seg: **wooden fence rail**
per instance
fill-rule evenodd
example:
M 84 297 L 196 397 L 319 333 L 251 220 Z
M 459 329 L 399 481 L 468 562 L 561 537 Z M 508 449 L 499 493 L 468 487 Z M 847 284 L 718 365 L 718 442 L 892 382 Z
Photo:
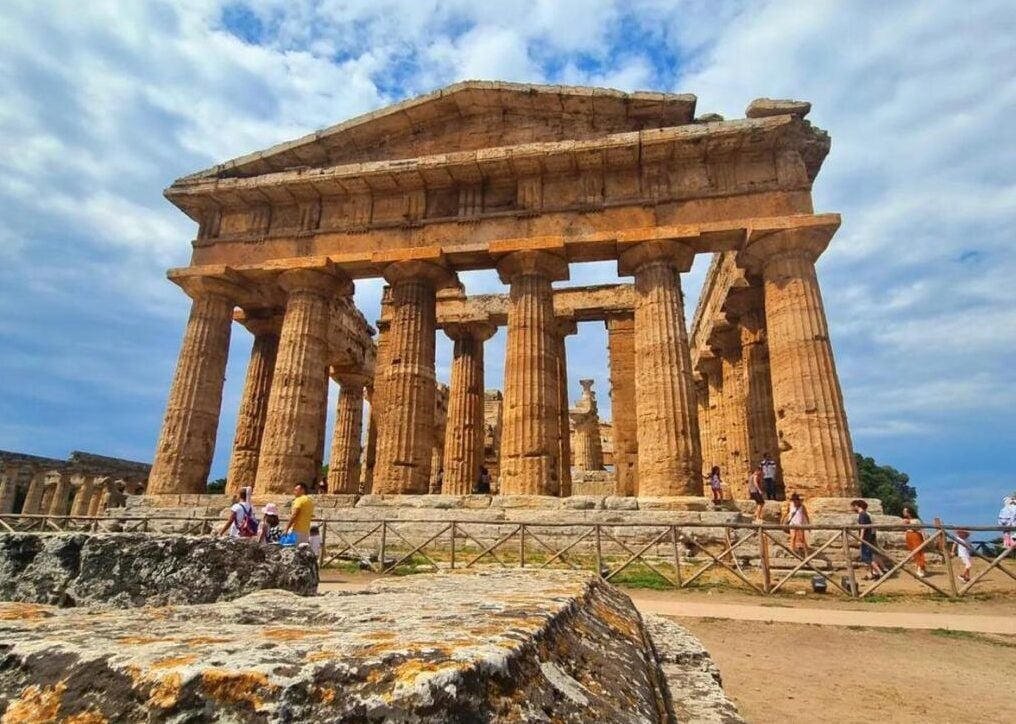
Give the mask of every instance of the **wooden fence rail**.
M 484 565 L 541 569 L 557 566 L 597 572 L 607 580 L 623 581 L 622 573 L 638 565 L 657 577 L 664 586 L 679 589 L 693 587 L 711 572 L 730 577 L 729 581 L 762 595 L 778 594 L 797 574 L 808 574 L 850 597 L 867 598 L 893 576 L 903 572 L 942 597 L 965 597 L 993 571 L 1001 572 L 997 579 L 1016 590 L 1016 547 L 1005 548 L 993 541 L 1009 529 L 993 526 L 917 525 L 801 525 L 815 543 L 802 552 L 786 543 L 787 526 L 764 523 L 595 523 L 468 520 L 446 521 L 422 519 L 374 520 L 317 520 L 321 537 L 320 566 L 346 562 L 386 575 L 403 574 L 419 568 L 459 570 Z M 169 532 L 188 535 L 212 535 L 222 526 L 221 518 L 161 516 L 61 516 L 0 514 L 0 536 L 20 532 L 51 534 L 74 532 Z M 972 558 L 987 564 L 958 586 L 951 549 L 960 541 L 955 532 L 964 529 L 990 539 L 968 542 Z M 888 569 L 887 575 L 860 587 L 854 570 L 852 550 L 866 544 Z M 865 528 L 880 534 L 920 530 L 924 541 L 912 550 L 890 550 L 887 545 L 862 540 Z M 915 558 L 935 549 L 942 557 L 948 590 L 916 572 Z M 775 576 L 776 550 L 790 569 Z M 755 558 L 759 576 L 754 581 L 744 561 Z M 836 563 L 842 575 L 838 581 L 832 570 Z

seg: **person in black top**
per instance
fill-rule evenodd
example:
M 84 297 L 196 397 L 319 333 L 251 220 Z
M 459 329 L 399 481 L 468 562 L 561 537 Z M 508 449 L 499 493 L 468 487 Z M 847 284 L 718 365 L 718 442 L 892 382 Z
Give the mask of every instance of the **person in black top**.
M 877 543 L 876 531 L 872 528 L 863 528 L 861 534 L 862 541 L 860 549 L 860 559 L 862 563 L 868 565 L 869 573 L 864 580 L 871 580 L 884 576 L 886 573 L 875 555 L 875 550 L 871 546 Z M 852 509 L 858 514 L 858 525 L 869 526 L 873 524 L 872 518 L 867 511 L 868 505 L 864 499 L 856 499 L 851 502 Z

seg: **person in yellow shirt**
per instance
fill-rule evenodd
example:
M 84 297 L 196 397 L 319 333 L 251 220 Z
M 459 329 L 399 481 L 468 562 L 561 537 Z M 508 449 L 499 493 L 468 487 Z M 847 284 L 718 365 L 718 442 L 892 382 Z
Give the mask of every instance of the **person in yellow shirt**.
M 311 524 L 314 512 L 314 502 L 307 493 L 306 486 L 298 482 L 294 487 L 295 498 L 292 504 L 291 513 L 285 532 L 294 532 L 297 537 L 297 544 L 308 542 Z

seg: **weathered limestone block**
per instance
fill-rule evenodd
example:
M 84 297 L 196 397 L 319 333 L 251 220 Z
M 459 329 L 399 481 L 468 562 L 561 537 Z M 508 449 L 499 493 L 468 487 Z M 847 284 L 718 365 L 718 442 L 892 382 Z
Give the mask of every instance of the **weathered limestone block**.
M 761 118 L 782 115 L 791 115 L 801 118 L 807 116 L 811 109 L 811 103 L 805 101 L 759 98 L 752 101 L 747 108 L 745 114 L 747 118 Z
M 675 241 L 643 242 L 626 250 L 620 255 L 619 270 L 621 274 L 634 274 L 636 291 L 635 322 L 637 425 L 639 466 L 639 496 L 694 495 L 701 492 L 701 456 L 690 354 L 686 329 L 679 272 L 689 269 L 694 255 L 690 247 Z
M 238 415 L 231 458 L 227 475 L 227 493 L 234 494 L 244 487 L 251 487 L 255 484 L 261 445 L 278 351 L 282 320 L 276 316 L 257 318 L 248 315 L 246 326 L 255 334 Z
M 546 251 L 516 251 L 503 258 L 497 266 L 502 280 L 511 284 L 505 366 L 505 383 L 500 464 L 500 491 L 502 495 L 560 495 L 560 392 L 558 388 L 558 358 L 560 345 L 556 328 L 551 281 L 568 277 L 567 262 L 561 257 Z
M 693 642 L 668 633 L 656 646 L 630 600 L 601 579 L 566 573 L 496 572 L 377 583 L 369 593 L 302 598 L 279 591 L 255 593 L 233 602 L 102 614 L 15 604 L 0 604 L 0 638 L 10 643 L 0 689 L 6 718 L 22 721 L 42 718 L 40 711 L 57 720 L 145 721 L 170 718 L 209 721 L 389 721 L 442 722 L 463 721 L 674 722 L 674 704 L 699 712 L 721 698 L 714 690 L 689 686 L 685 660 L 707 668 Z M 659 662 L 682 668 L 676 695 L 665 680 Z M 683 700 L 693 695 L 709 699 L 701 704 Z
M 258 494 L 287 494 L 295 483 L 312 484 L 320 475 L 320 449 L 323 443 L 328 380 L 327 371 L 328 344 L 327 339 L 331 299 L 338 293 L 351 291 L 348 283 L 325 271 L 309 269 L 297 269 L 284 272 L 278 281 L 288 295 L 257 470 L 255 488 Z
M 194 297 L 149 478 L 147 492 L 151 494 L 168 494 L 204 491 L 207 481 L 215 446 L 233 315 L 235 291 L 228 283 L 206 280 L 188 290 Z
M 0 536 L 0 600 L 71 606 L 98 606 L 121 607 L 215 602 L 232 599 L 264 588 L 280 588 L 304 595 L 314 594 L 317 584 L 317 568 L 314 555 L 307 549 L 262 546 L 250 541 L 141 534 L 78 534 L 40 535 L 32 533 L 15 533 Z
M 424 261 L 401 261 L 385 267 L 385 278 L 390 283 L 394 315 L 388 331 L 388 367 L 383 371 L 384 408 L 379 424 L 378 448 L 372 489 L 375 493 L 422 494 L 428 492 L 434 439 L 436 299 L 436 288 L 450 284 L 453 278 L 444 267 Z
M 358 490 L 360 482 L 360 469 L 364 390 L 367 378 L 361 375 L 343 373 L 335 376 L 341 388 L 336 406 L 336 414 L 328 473 L 328 490 L 333 494 L 355 494 Z
M 453 357 L 446 426 L 444 456 L 444 478 L 441 492 L 447 495 L 467 495 L 472 493 L 478 480 L 484 454 L 484 365 L 483 344 L 495 332 L 493 325 L 473 324 L 469 325 L 446 325 L 443 330 L 454 340 Z

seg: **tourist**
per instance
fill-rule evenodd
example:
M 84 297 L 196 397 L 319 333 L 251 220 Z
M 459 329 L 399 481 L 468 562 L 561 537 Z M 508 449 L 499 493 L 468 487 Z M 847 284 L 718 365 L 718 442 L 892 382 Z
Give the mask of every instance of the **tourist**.
M 750 475 L 748 481 L 748 497 L 756 503 L 755 515 L 754 516 L 756 521 L 762 521 L 764 514 L 765 498 L 762 491 L 761 482 L 763 478 L 763 469 L 759 466 L 754 469 Z
M 322 545 L 322 541 L 319 526 L 316 524 L 312 524 L 310 528 L 309 538 L 308 543 L 315 556 L 320 556 Z
M 438 492 L 440 492 L 443 486 L 443 482 L 444 474 L 443 467 L 440 467 L 437 473 L 435 482 L 435 486 Z
M 875 529 L 870 527 L 874 523 L 868 511 L 868 503 L 862 499 L 856 499 L 851 502 L 851 506 L 858 516 L 857 525 L 868 526 L 861 529 L 860 561 L 868 567 L 868 573 L 863 580 L 872 580 L 885 576 L 885 571 L 876 557 L 873 545 L 877 544 L 877 535 Z
M 972 566 L 972 546 L 970 540 L 970 531 L 965 529 L 960 529 L 955 531 L 953 554 L 958 556 L 964 565 L 964 569 L 959 576 L 960 580 L 966 582 L 970 581 Z
M 249 500 L 252 488 L 246 487 L 241 489 L 237 496 L 236 502 L 231 506 L 229 519 L 224 524 L 218 532 L 219 537 L 228 531 L 230 538 L 249 538 L 257 535 L 258 524 Z
M 285 534 L 292 532 L 296 534 L 296 544 L 309 542 L 311 523 L 314 511 L 313 501 L 307 493 L 307 487 L 300 482 L 294 485 L 294 499 L 292 505 L 290 517 L 285 530 Z
M 789 527 L 790 535 L 790 548 L 796 555 L 800 550 L 804 556 L 808 556 L 808 547 L 806 531 L 801 527 L 810 525 L 810 517 L 801 497 L 798 493 L 794 493 L 791 497 L 787 515 L 784 522 Z
M 1012 528 L 1016 528 L 1016 495 L 1003 497 L 1003 503 L 998 515 L 998 526 L 1011 528 L 1002 532 L 1003 545 L 1005 549 L 1014 548 L 1014 541 Z
M 714 505 L 721 503 L 723 499 L 722 490 L 723 483 L 721 477 L 719 466 L 713 466 L 711 471 L 708 477 L 710 490 L 712 495 L 712 501 Z
M 770 500 L 776 500 L 777 496 L 776 481 L 777 465 L 768 452 L 765 452 L 760 465 L 763 480 L 766 498 Z
M 277 506 L 273 503 L 269 503 L 264 507 L 263 514 L 263 522 L 260 528 L 259 542 L 267 544 L 277 544 L 283 533 Z
M 908 527 L 905 534 L 905 542 L 907 550 L 911 552 L 916 551 L 925 541 L 923 533 L 921 529 L 921 522 L 918 517 L 915 510 L 910 506 L 904 506 L 902 510 L 902 517 L 904 522 Z M 923 550 L 913 554 L 912 559 L 917 569 L 917 575 L 922 578 L 926 577 L 926 559 Z
M 485 494 L 489 495 L 491 491 L 491 478 L 488 470 L 483 465 L 480 468 L 476 492 L 478 494 Z

